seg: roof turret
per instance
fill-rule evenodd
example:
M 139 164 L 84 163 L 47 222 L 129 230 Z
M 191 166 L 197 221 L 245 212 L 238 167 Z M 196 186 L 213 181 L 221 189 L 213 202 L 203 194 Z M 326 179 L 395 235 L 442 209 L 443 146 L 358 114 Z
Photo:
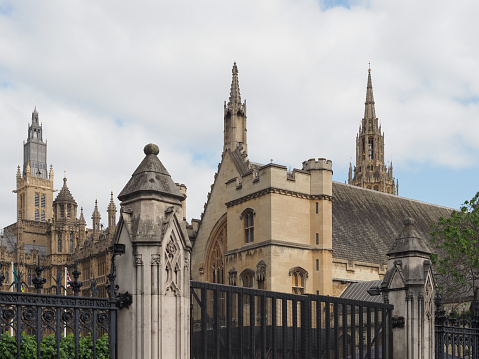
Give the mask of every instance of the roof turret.
M 67 179 L 68 178 L 64 177 L 63 182 L 63 186 L 59 193 L 58 194 L 54 202 L 55 203 L 61 202 L 66 203 L 64 202 L 74 203 L 76 206 L 76 202 L 73 197 L 67 185 Z

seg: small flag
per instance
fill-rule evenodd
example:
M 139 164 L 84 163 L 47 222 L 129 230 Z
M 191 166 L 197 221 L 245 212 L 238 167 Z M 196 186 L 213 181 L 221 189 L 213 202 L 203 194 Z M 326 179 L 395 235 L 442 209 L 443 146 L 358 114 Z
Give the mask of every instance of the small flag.
M 18 276 L 17 272 L 15 267 L 13 265 L 13 269 L 14 279 L 17 283 L 16 285 L 18 289 L 18 283 L 19 285 L 18 281 L 21 279 Z M 22 293 L 25 291 L 24 287 L 22 283 L 20 283 L 20 289 Z
M 70 288 L 71 288 L 70 281 L 71 283 L 71 279 L 69 275 L 68 271 L 66 271 L 66 278 L 67 286 L 65 287 Z

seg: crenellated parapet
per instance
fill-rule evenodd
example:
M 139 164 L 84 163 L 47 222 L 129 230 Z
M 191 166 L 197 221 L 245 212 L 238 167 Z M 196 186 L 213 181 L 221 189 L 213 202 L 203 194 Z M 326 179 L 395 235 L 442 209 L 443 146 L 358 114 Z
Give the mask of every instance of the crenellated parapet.
M 332 171 L 332 161 L 324 158 L 320 158 L 316 159 L 313 158 L 306 161 L 303 161 L 302 165 L 303 165 L 302 169 L 305 171 L 321 170 L 325 170 Z

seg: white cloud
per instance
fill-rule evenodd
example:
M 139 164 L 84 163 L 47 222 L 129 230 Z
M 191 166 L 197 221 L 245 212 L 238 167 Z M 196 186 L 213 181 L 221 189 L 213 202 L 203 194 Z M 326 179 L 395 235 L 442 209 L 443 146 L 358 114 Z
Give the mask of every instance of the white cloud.
M 247 100 L 249 151 L 252 161 L 265 162 L 273 161 L 299 168 L 302 161 L 312 157 L 325 157 L 334 161 L 335 177 L 346 173 L 350 157 L 354 158 L 356 132 L 363 114 L 368 62 L 371 61 L 376 110 L 386 136 L 386 158 L 393 158 L 398 178 L 407 178 L 407 171 L 424 165 L 464 170 L 479 167 L 477 142 L 479 105 L 479 53 L 474 40 L 479 26 L 474 16 L 479 6 L 473 1 L 464 1 L 460 6 L 440 1 L 351 1 L 348 8 L 339 6 L 321 10 L 326 5 L 314 0 L 287 1 L 174 1 L 152 2 L 103 1 L 94 3 L 54 1 L 33 2 L 0 0 L 0 97 L 2 172 L 0 179 L 0 227 L 15 221 L 15 170 L 22 160 L 22 147 L 35 96 L 48 145 L 48 161 L 54 165 L 57 189 L 66 169 L 70 190 L 79 204 L 83 201 L 86 219 L 90 218 L 96 196 L 105 221 L 111 186 L 117 195 L 143 157 L 142 147 L 152 141 L 160 146 L 160 157 L 175 181 L 185 183 L 188 188 L 188 218 L 200 216 L 222 149 L 223 101 L 228 99 L 232 61 L 238 62 L 242 98 Z

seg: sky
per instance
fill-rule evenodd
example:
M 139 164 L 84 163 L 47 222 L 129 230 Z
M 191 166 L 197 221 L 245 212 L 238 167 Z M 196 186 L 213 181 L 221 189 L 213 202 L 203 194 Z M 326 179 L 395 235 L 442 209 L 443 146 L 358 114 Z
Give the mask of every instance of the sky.
M 247 102 L 249 159 L 261 163 L 272 162 L 299 169 L 304 160 L 321 157 L 333 160 L 333 181 L 346 181 L 350 161 L 355 159 L 355 140 L 364 110 L 368 65 L 370 61 L 376 108 L 385 136 L 385 158 L 393 163 L 395 176 L 399 181 L 399 195 L 456 209 L 479 190 L 479 49 L 477 45 L 479 1 L 301 0 L 261 0 L 143 1 L 106 0 L 91 2 L 76 0 L 0 0 L 0 204 L 0 228 L 16 221 L 16 168 L 23 162 L 23 147 L 34 106 L 38 110 L 48 148 L 48 163 L 53 165 L 56 189 L 60 189 L 65 172 L 70 191 L 84 211 L 89 227 L 96 198 L 105 225 L 111 190 L 117 196 L 143 158 L 143 147 L 150 142 L 160 147 L 159 157 L 175 181 L 188 186 L 187 219 L 199 218 L 220 160 L 223 147 L 223 107 L 229 96 L 233 61 L 238 65 L 241 96 Z

